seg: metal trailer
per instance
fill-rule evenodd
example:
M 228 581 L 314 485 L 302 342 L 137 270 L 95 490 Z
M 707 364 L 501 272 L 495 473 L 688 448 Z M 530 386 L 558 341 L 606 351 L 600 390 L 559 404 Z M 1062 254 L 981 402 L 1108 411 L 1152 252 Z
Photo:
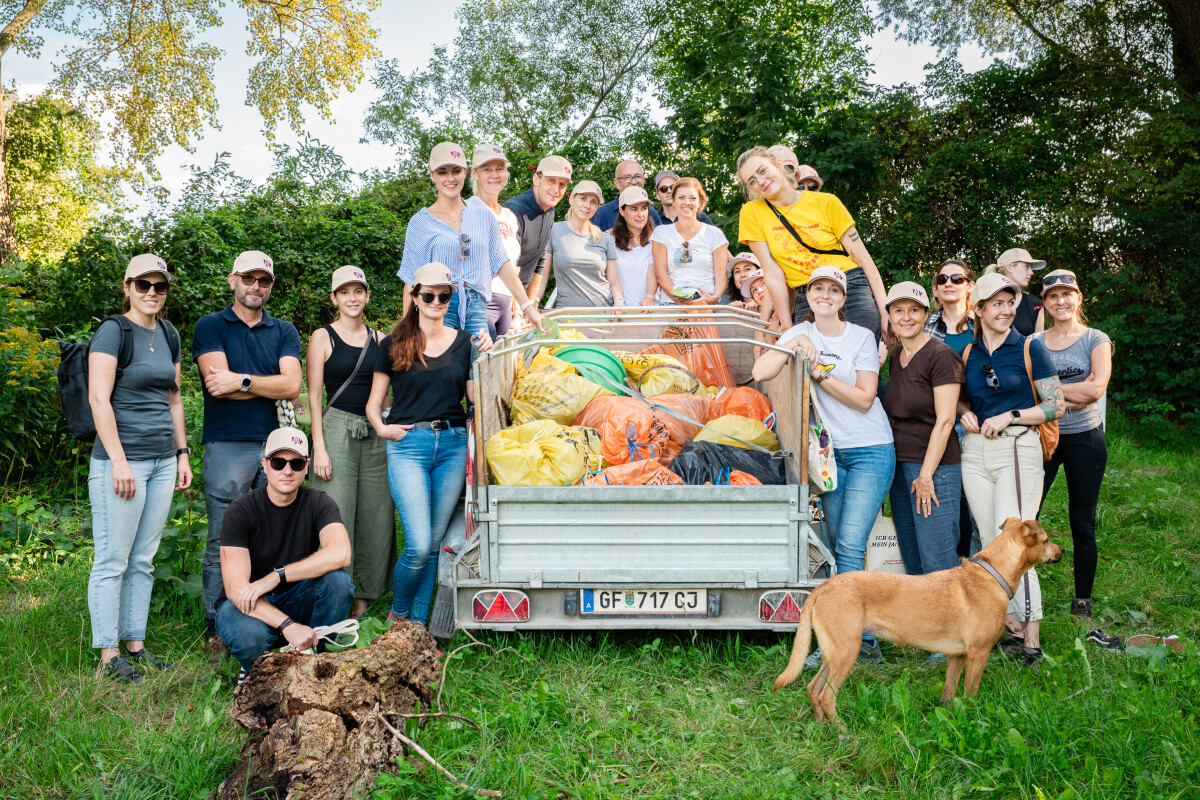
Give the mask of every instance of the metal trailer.
M 827 544 L 814 528 L 807 480 L 807 460 L 809 376 L 796 356 L 775 379 L 759 385 L 751 380 L 756 333 L 763 330 L 756 315 L 740 308 L 682 308 L 564 309 L 546 315 L 609 349 L 636 351 L 653 344 L 681 344 L 662 335 L 668 326 L 714 326 L 716 339 L 690 339 L 691 343 L 719 343 L 724 347 L 735 383 L 753 385 L 769 398 L 777 417 L 776 432 L 786 452 L 786 486 L 501 486 L 490 482 L 483 445 L 508 423 L 507 406 L 521 354 L 532 354 L 538 347 L 578 344 L 574 339 L 536 339 L 532 332 L 500 342 L 474 364 L 475 407 L 472 464 L 463 514 L 457 514 L 441 557 L 438 593 L 429 628 L 438 637 L 448 637 L 460 626 L 469 630 L 696 629 L 793 631 L 800 608 L 812 588 L 832 572 L 834 559 Z

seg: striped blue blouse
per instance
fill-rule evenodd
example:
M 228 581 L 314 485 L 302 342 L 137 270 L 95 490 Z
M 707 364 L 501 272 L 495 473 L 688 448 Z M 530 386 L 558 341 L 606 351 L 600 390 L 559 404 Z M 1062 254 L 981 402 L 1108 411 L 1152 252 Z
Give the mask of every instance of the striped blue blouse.
M 461 222 L 461 233 L 434 216 L 427 208 L 423 208 L 410 219 L 406 231 L 401 265 L 396 274 L 407 285 L 411 285 L 417 269 L 430 262 L 440 262 L 449 267 L 456 284 L 466 284 L 490 300 L 492 279 L 509 259 L 503 243 L 496 216 L 487 208 L 468 206 L 463 211 Z M 467 237 L 466 245 L 471 253 L 464 258 L 462 254 L 463 244 L 462 235 Z

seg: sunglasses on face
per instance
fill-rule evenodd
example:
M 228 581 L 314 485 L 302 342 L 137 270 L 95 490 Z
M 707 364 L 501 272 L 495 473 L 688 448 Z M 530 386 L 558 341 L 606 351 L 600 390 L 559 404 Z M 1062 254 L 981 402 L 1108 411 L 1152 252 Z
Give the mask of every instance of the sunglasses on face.
M 947 274 L 943 273 L 938 275 L 935 280 L 936 285 L 941 286 L 950 283 L 957 285 L 967 282 L 967 277 L 962 274 Z
M 670 193 L 673 189 L 673 185 L 668 185 L 666 186 L 659 186 L 657 189 L 658 193 Z
M 140 294 L 146 294 L 152 290 L 157 295 L 165 296 L 169 290 L 169 283 L 165 281 L 152 282 L 144 279 L 135 279 L 133 283 L 135 290 Z
M 438 293 L 428 292 L 422 292 L 419 296 L 424 303 L 429 304 L 444 304 L 448 303 L 452 296 L 452 292 L 447 291 Z
M 1057 275 L 1053 276 L 1049 276 L 1043 279 L 1043 289 L 1058 285 L 1069 285 L 1074 286 L 1077 282 L 1075 276 L 1071 275 Z
M 983 364 L 981 367 L 985 377 L 986 384 L 994 390 L 998 390 L 1000 387 L 1000 382 L 998 376 L 990 364 Z
M 286 459 L 282 457 L 271 457 L 268 461 L 271 468 L 275 471 L 282 471 L 286 466 L 290 466 L 293 472 L 298 472 L 304 469 L 307 463 L 307 458 L 300 458 Z
M 274 278 L 270 276 L 262 276 L 256 277 L 248 274 L 244 274 L 240 276 L 241 284 L 248 287 L 252 286 L 257 282 L 260 287 L 264 288 L 268 288 L 272 286 L 274 282 Z

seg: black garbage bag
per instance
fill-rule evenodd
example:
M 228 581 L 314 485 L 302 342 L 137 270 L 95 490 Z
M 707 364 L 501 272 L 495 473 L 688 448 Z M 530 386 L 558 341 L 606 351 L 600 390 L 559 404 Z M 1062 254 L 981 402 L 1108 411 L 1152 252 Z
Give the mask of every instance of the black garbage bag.
M 668 468 L 690 485 L 719 484 L 722 473 L 728 470 L 741 471 L 753 476 L 765 485 L 786 485 L 785 461 L 779 453 L 774 454 L 706 441 L 695 442 L 687 442 Z

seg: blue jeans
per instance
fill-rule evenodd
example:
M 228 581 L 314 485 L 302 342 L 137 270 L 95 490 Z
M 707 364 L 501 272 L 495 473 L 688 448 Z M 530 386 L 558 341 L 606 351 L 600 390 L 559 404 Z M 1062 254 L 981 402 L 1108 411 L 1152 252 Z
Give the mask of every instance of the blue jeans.
M 336 624 L 347 618 L 354 591 L 350 576 L 342 569 L 337 569 L 319 577 L 296 582 L 282 592 L 267 593 L 261 598 L 297 622 L 314 628 Z M 248 671 L 259 656 L 286 641 L 276 629 L 253 617 L 243 614 L 233 601 L 225 600 L 216 610 L 216 627 L 222 641 L 228 645 L 232 654 Z
M 847 321 L 872 331 L 877 345 L 881 337 L 880 314 L 870 287 L 869 282 L 862 268 L 857 268 L 846 272 L 847 284 L 847 295 L 843 310 Z M 801 286 L 796 289 L 793 317 L 795 323 L 800 323 L 810 310 L 806 298 L 805 287 Z
M 467 433 L 465 428 L 436 431 L 413 428 L 402 440 L 387 442 L 389 487 L 403 527 L 404 547 L 393 572 L 393 614 L 424 624 L 427 620 L 435 582 L 439 549 L 465 485 L 467 449 Z
M 443 322 L 445 326 L 466 331 L 471 335 L 475 336 L 488 331 L 488 300 L 478 291 L 469 287 L 457 287 L 449 303 Z M 465 314 L 460 312 L 459 308 L 461 299 L 465 294 L 466 300 Z
M 891 487 L 895 466 L 895 449 L 893 444 L 889 444 L 845 449 L 835 448 L 834 452 L 837 469 L 837 488 L 821 497 L 827 527 L 834 549 L 838 573 L 864 570 L 866 545 L 884 499 Z
M 88 484 L 93 519 L 94 559 L 88 586 L 88 600 L 92 634 L 92 646 L 96 648 L 117 648 L 119 641 L 144 641 L 154 578 L 152 565 L 170 509 L 177 472 L 176 457 L 129 462 L 135 483 L 134 496 L 126 501 L 114 492 L 111 460 L 90 458 Z
M 960 464 L 939 465 L 933 473 L 934 492 L 940 505 L 930 504 L 930 517 L 925 517 L 917 507 L 916 494 L 911 492 L 912 483 L 919 475 L 922 465 L 915 462 L 899 461 L 897 466 L 890 494 L 893 521 L 896 529 L 899 548 L 908 574 L 915 575 L 926 574 L 958 566 L 957 546 L 959 539 L 960 498 L 962 491 Z
M 215 616 L 214 606 L 223 588 L 220 564 L 220 535 L 226 508 L 236 499 L 252 490 L 266 485 L 266 476 L 261 467 L 261 452 L 264 441 L 217 441 L 206 444 L 202 476 L 208 520 L 207 540 L 202 562 L 202 583 L 205 621 L 211 630 Z

